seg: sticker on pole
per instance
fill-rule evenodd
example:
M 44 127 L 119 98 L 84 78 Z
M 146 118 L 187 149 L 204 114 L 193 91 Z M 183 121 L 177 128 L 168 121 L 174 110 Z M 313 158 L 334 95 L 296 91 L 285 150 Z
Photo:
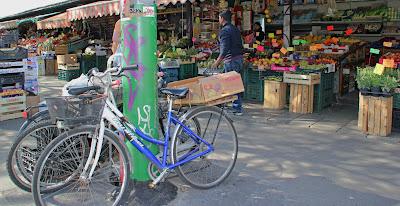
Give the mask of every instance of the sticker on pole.
M 145 17 L 154 17 L 155 15 L 155 10 L 153 6 L 144 6 L 143 8 L 143 12 Z

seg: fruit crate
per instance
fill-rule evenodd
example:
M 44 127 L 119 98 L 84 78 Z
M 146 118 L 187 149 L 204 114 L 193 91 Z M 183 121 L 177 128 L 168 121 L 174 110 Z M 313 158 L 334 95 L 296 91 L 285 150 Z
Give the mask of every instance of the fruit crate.
M 393 96 L 393 108 L 398 109 L 400 109 L 400 93 L 394 93 Z
M 96 56 L 94 55 L 82 55 L 80 61 L 81 72 L 84 74 L 87 74 L 89 70 L 95 67 L 96 67 Z
M 264 81 L 261 81 L 260 79 L 259 83 L 252 83 L 248 84 L 245 86 L 244 99 L 247 100 L 256 102 L 263 103 L 264 99 Z
M 179 72 L 178 77 L 179 80 L 182 80 L 190 78 L 197 76 L 196 74 L 195 76 L 196 70 L 196 63 L 187 63 L 183 64 L 180 64 Z
M 78 70 L 59 70 L 58 73 L 58 79 L 61 80 L 70 81 L 79 77 L 81 73 L 80 69 L 76 69 Z

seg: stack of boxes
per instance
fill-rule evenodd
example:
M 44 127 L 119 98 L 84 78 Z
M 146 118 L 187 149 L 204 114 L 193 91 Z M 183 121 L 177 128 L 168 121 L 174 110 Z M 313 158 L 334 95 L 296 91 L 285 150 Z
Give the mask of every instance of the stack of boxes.
M 78 63 L 78 59 L 76 54 L 67 54 L 63 55 L 57 55 L 58 78 L 58 79 L 68 81 L 79 77 L 81 73 L 80 68 L 80 64 Z

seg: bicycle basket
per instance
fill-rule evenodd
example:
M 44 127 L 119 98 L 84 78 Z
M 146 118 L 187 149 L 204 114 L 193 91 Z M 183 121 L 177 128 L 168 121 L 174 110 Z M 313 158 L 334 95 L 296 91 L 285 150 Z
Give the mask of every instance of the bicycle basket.
M 62 121 L 63 125 L 67 127 L 82 125 L 95 125 L 99 124 L 102 116 L 105 104 L 106 97 L 97 95 L 89 95 L 87 96 L 66 96 L 50 98 L 46 98 L 46 101 L 51 119 L 53 121 Z

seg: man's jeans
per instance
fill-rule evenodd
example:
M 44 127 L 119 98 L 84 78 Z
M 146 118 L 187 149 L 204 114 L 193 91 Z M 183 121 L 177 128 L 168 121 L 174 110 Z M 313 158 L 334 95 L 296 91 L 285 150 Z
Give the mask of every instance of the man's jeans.
M 243 58 L 239 58 L 241 59 L 236 59 L 229 62 L 224 63 L 224 72 L 236 71 L 237 73 L 238 71 L 239 75 L 243 67 Z M 237 111 L 238 112 L 242 112 L 242 99 L 241 94 L 237 94 L 238 99 L 233 102 L 233 109 Z

